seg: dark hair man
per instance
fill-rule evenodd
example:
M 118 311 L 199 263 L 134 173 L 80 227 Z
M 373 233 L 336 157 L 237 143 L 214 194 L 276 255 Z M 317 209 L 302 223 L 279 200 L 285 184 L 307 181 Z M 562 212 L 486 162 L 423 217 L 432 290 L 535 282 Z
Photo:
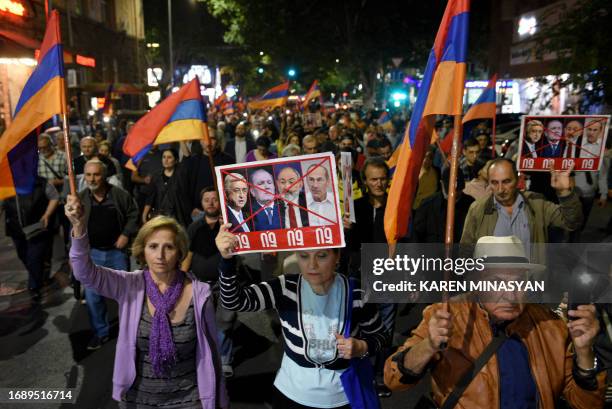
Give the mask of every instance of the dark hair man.
M 572 189 L 570 181 L 570 171 L 551 171 L 551 178 L 550 185 L 556 192 L 559 199 L 559 205 L 548 201 L 542 195 L 531 192 L 520 192 L 517 187 L 518 177 L 514 162 L 504 158 L 498 158 L 492 161 L 488 169 L 488 180 L 492 193 L 483 198 L 476 201 L 471 205 L 467 215 L 461 240 L 461 244 L 475 244 L 478 238 L 485 236 L 506 236 L 513 235 L 519 237 L 525 246 L 529 256 L 531 244 L 548 242 L 548 227 L 555 226 L 571 231 L 580 227 L 582 220 L 581 206 L 577 195 Z M 533 255 L 535 261 L 544 261 L 545 255 L 539 245 L 539 254 Z

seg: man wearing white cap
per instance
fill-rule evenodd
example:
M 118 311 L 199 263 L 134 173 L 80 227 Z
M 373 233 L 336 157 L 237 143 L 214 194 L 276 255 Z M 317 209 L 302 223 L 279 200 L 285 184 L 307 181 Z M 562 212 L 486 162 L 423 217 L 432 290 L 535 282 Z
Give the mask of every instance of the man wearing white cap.
M 604 403 L 605 373 L 600 372 L 592 347 L 600 329 L 594 305 L 582 305 L 568 313 L 574 320 L 566 323 L 543 305 L 524 303 L 524 292 L 506 291 L 507 292 L 467 293 L 445 304 L 434 304 L 425 309 L 422 321 L 396 353 L 387 360 L 385 367 L 385 382 L 391 390 L 405 389 L 415 386 L 429 369 L 431 373 L 431 386 L 434 400 L 441 409 L 460 408 L 531 408 L 554 409 L 561 396 L 575 409 L 602 408 Z M 500 237 L 487 236 L 479 239 L 475 246 L 474 259 L 484 258 L 484 269 L 476 278 L 500 281 L 525 280 L 528 273 L 544 269 L 544 266 L 530 263 L 520 239 L 514 236 Z

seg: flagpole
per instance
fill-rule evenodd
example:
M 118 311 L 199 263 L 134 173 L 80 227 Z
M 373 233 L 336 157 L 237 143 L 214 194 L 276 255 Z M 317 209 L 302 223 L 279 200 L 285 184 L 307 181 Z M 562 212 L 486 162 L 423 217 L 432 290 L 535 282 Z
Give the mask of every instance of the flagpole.
M 497 109 L 496 107 L 495 114 L 493 117 L 492 130 L 492 151 L 493 149 L 492 155 L 493 159 L 495 159 L 497 155 L 496 148 L 496 121 Z
M 74 172 L 73 160 L 69 132 L 69 123 L 67 115 L 67 109 L 66 86 L 65 82 L 62 78 L 62 84 L 60 88 L 60 102 L 62 111 L 61 115 L 63 124 L 63 135 L 68 173 L 68 179 L 71 195 L 77 195 L 77 190 Z M 61 37 L 59 21 L 58 19 L 57 30 L 57 38 L 61 44 Z M 49 10 L 50 14 L 58 11 Z M 51 6 L 48 2 L 45 2 L 46 5 Z M 63 54 L 61 60 L 63 66 Z
M 461 114 L 454 116 L 454 128 L 451 152 L 450 171 L 448 193 L 448 199 L 445 235 L 445 242 L 447 253 L 450 251 L 450 247 L 453 243 L 456 195 L 456 184 L 458 168 L 458 160 L 459 142 L 461 139 L 463 134 Z
M 63 136 L 65 147 L 66 160 L 68 169 L 68 177 L 71 195 L 76 195 L 77 193 L 76 183 L 74 173 L 73 161 L 69 133 L 69 122 L 67 118 L 67 112 L 62 113 L 63 129 Z M 65 99 L 64 90 L 63 87 L 61 92 L 62 98 L 65 108 Z M 64 111 L 66 110 L 64 107 Z

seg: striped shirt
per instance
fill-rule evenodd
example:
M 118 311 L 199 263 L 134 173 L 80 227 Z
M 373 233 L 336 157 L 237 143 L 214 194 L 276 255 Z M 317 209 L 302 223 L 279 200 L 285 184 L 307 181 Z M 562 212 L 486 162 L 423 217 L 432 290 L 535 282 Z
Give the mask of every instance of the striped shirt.
M 317 363 L 308 356 L 308 341 L 302 325 L 302 309 L 300 287 L 302 275 L 282 275 L 272 280 L 255 284 L 245 287 L 240 286 L 236 273 L 235 257 L 231 259 L 222 259 L 219 264 L 221 301 L 224 308 L 235 311 L 259 311 L 271 309 L 276 309 L 280 319 L 284 341 L 284 353 L 300 366 L 312 368 L 317 367 L 324 367 L 328 369 L 346 369 L 349 365 L 349 360 L 339 358 L 337 352 L 332 359 L 321 364 Z M 350 332 L 351 336 L 363 340 L 367 343 L 369 355 L 374 355 L 384 345 L 388 336 L 384 330 L 376 305 L 364 303 L 363 299 L 364 293 L 360 288 L 354 288 L 353 293 L 352 317 Z M 340 276 L 344 282 L 343 287 L 345 292 L 343 299 L 348 300 L 346 292 L 349 287 L 348 278 Z M 346 322 L 342 322 L 338 332 L 343 334 Z

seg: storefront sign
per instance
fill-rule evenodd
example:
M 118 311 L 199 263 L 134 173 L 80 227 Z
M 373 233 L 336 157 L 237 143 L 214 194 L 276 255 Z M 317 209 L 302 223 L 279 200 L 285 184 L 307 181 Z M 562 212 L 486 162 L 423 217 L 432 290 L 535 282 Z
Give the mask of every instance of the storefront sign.
M 7 12 L 18 16 L 22 16 L 22 17 L 26 15 L 26 8 L 19 2 L 15 0 L 0 0 L 0 11 Z

